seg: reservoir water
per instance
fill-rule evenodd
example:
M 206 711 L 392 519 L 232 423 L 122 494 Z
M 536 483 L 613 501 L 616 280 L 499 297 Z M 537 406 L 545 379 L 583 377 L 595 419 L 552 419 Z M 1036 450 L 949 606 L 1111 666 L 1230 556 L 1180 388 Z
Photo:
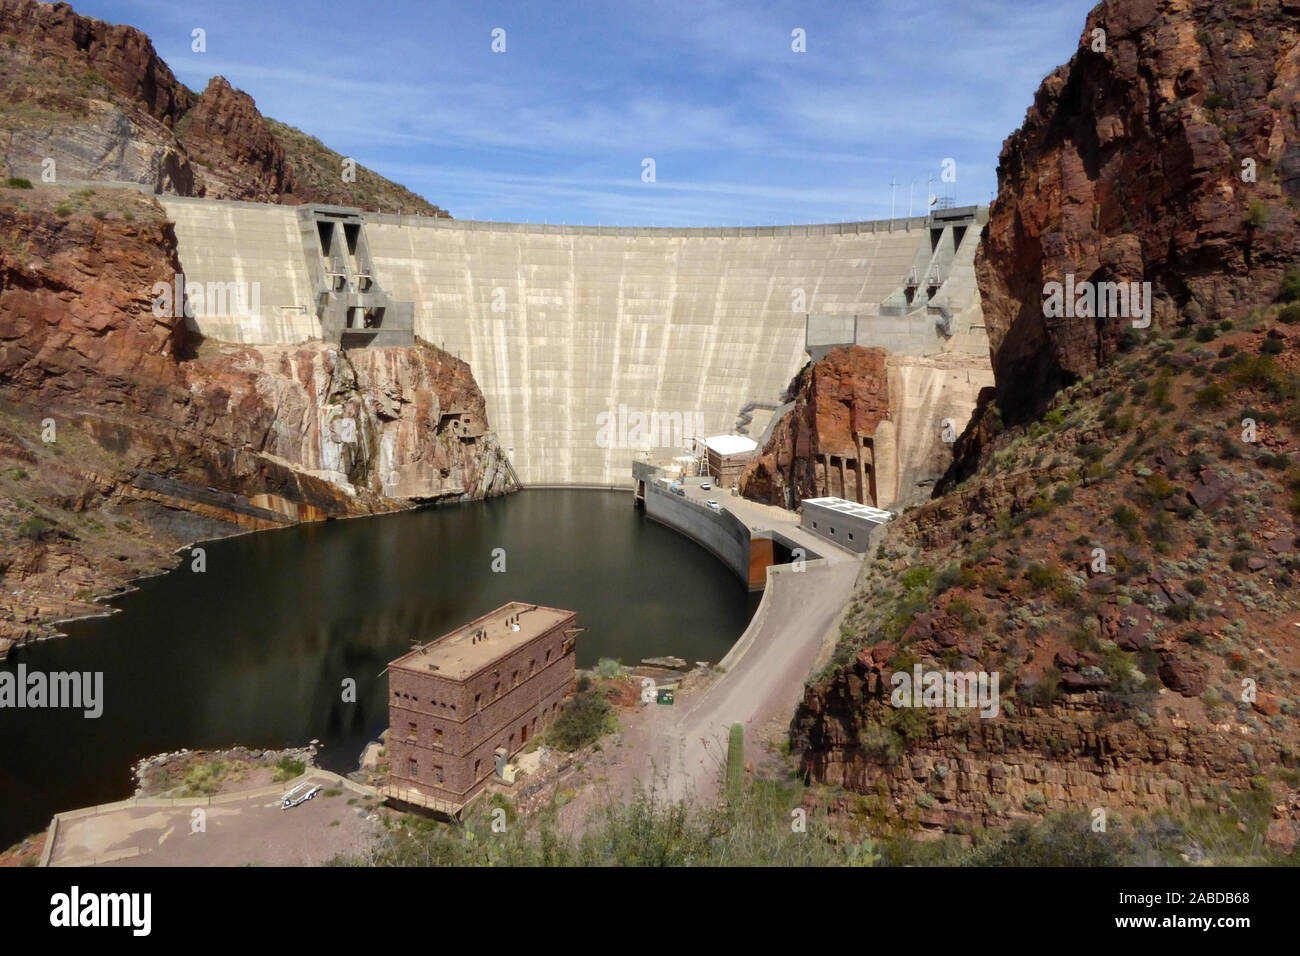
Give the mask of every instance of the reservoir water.
M 173 572 L 140 582 L 138 589 L 112 602 L 121 613 L 65 625 L 68 636 L 16 649 L 0 669 L 103 672 L 103 716 L 87 720 L 80 710 L 0 710 L 0 848 L 45 827 L 53 813 L 131 796 L 130 766 L 142 756 L 183 748 L 210 749 L 239 744 L 270 749 L 322 741 L 319 764 L 342 773 L 355 769 L 360 750 L 387 725 L 385 665 L 417 642 L 432 639 L 512 599 L 560 607 L 578 612 L 577 662 L 583 668 L 606 656 L 630 663 L 661 654 L 717 663 L 746 626 L 758 602 L 729 570 L 701 547 L 643 516 L 627 492 L 536 489 L 497 499 L 369 518 L 306 525 L 206 543 L 206 572 L 193 573 L 188 558 Z M 347 677 L 356 681 L 356 703 L 344 703 L 342 689 Z

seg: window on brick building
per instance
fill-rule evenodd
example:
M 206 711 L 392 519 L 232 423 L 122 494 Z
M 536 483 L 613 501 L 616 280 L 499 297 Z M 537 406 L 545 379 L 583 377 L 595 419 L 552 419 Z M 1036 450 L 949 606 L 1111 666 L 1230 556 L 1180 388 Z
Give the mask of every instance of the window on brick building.
M 477 693 L 474 697 L 474 706 L 476 712 L 481 709 L 481 695 Z
M 409 777 L 413 779 L 417 778 L 418 774 L 418 762 L 414 759 L 409 759 Z
M 435 772 L 435 778 L 437 783 L 441 783 L 444 782 L 443 767 L 439 766 L 435 766 L 434 770 Z
M 529 677 L 533 676 L 536 668 L 536 664 L 535 660 L 530 661 L 529 673 Z
M 512 673 L 511 687 L 518 685 L 518 672 L 517 670 Z
M 551 656 L 551 649 L 547 649 L 545 656 L 545 664 L 549 664 Z
M 438 746 L 442 746 L 443 732 L 440 728 L 434 730 L 434 744 Z
M 413 737 L 417 735 L 417 723 L 412 721 L 413 722 L 408 722 L 408 737 Z
M 499 681 L 494 684 L 494 689 L 493 693 L 494 699 L 500 696 L 500 683 Z

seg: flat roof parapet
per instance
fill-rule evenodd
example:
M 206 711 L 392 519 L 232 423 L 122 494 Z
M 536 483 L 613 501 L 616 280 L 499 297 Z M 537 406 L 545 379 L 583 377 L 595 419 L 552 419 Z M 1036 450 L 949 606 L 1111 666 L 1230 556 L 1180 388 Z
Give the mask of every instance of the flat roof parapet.
M 432 672 L 451 680 L 464 680 L 493 662 L 570 620 L 576 619 L 576 612 L 518 602 L 511 602 L 429 643 L 415 649 L 390 663 L 389 668 L 425 674 Z
M 893 513 L 886 510 L 864 505 L 838 497 L 804 498 L 800 504 L 809 505 L 809 504 L 878 523 L 884 523 L 895 517 Z

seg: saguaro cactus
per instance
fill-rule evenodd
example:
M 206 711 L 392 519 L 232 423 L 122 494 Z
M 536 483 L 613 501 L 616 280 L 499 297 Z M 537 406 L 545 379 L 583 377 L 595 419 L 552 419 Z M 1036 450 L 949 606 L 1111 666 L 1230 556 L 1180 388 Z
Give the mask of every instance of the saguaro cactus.
M 737 807 L 743 795 L 744 763 L 744 733 L 743 726 L 738 722 L 731 725 L 728 748 L 726 783 L 726 793 L 729 807 Z

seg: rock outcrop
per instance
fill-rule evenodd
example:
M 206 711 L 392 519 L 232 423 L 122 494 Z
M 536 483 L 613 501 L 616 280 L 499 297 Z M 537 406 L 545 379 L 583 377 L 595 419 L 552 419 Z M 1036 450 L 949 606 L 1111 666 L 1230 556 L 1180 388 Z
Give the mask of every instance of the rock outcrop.
M 200 95 L 181 84 L 141 31 L 77 14 L 67 3 L 40 3 L 33 0 L 0 0 L 0 30 L 7 42 L 0 68 L 0 173 L 37 180 L 52 160 L 56 181 L 113 180 L 152 184 L 158 191 L 187 196 L 289 203 L 320 202 L 446 216 L 444 212 L 410 191 L 358 165 L 352 182 L 343 180 L 343 157 L 301 132 L 261 116 L 252 98 L 215 76 Z
M 1089 14 L 1075 57 L 1044 80 L 1020 130 L 1007 139 L 999 159 L 999 191 L 976 261 L 1002 410 L 1009 423 L 1033 418 L 1055 391 L 1110 361 L 1131 323 L 1129 316 L 1044 318 L 1044 284 L 1052 280 L 1150 282 L 1155 297 L 1152 323 L 1216 321 L 1275 292 L 1285 268 L 1300 256 L 1294 200 L 1300 196 L 1300 140 L 1296 107 L 1300 78 L 1299 4 L 1289 1 L 1227 5 L 1213 0 L 1105 0 Z
M 873 438 L 880 423 L 889 419 L 888 379 L 885 368 L 886 351 L 855 346 L 834 347 L 821 362 L 807 364 L 792 382 L 786 398 L 796 404 L 775 426 L 765 447 L 747 468 L 738 485 L 742 496 L 794 509 L 802 499 L 830 493 L 852 497 L 856 490 L 856 476 L 848 477 L 854 488 L 847 491 L 839 486 L 838 472 L 829 473 L 823 455 L 858 460 L 859 452 L 858 436 Z M 828 491 L 834 483 L 836 491 Z

